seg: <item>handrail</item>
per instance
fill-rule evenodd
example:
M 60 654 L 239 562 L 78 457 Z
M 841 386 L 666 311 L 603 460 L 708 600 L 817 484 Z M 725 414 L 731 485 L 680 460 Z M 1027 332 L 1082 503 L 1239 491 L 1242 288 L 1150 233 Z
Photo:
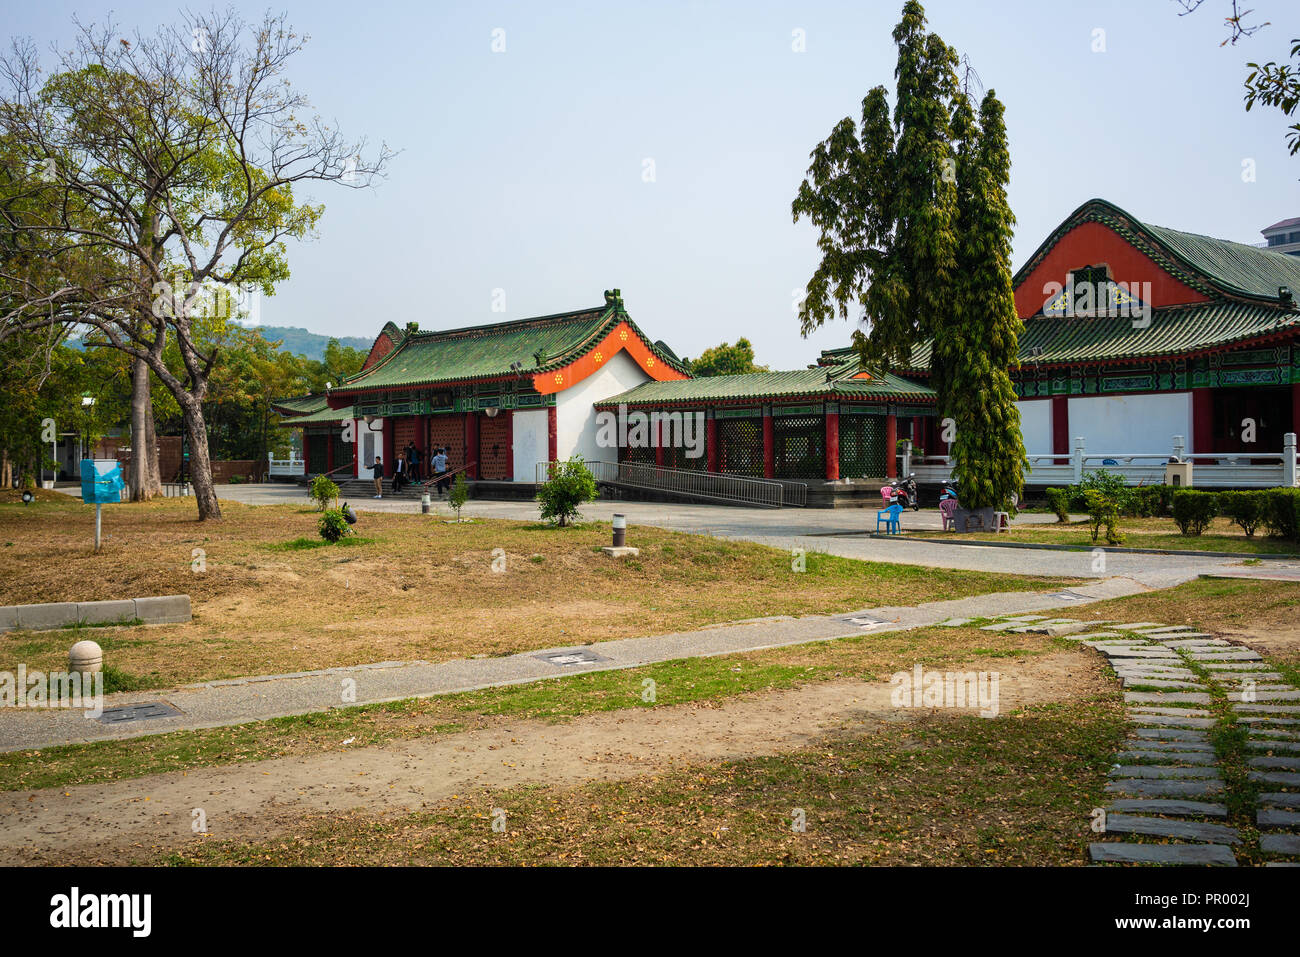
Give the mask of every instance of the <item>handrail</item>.
M 739 504 L 778 508 L 788 505 L 801 506 L 806 505 L 807 485 L 796 481 L 767 479 L 688 469 L 671 469 L 639 463 L 594 460 L 584 463 L 598 482 L 662 491 L 688 497 Z M 539 484 L 547 480 L 551 468 L 565 463 L 559 462 L 537 462 L 536 479 Z
M 435 484 L 439 481 L 444 480 L 462 472 L 465 472 L 472 468 L 477 467 L 478 461 L 468 463 L 457 469 L 445 472 L 441 475 L 424 480 L 419 483 L 427 490 L 431 485 Z

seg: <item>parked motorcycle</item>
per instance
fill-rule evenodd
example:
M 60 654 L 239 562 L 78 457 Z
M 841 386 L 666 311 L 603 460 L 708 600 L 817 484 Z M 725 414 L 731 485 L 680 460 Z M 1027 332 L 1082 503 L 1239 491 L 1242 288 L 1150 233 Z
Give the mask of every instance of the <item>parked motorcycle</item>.
M 892 487 L 891 504 L 898 503 L 905 509 L 919 510 L 919 502 L 914 474 L 910 474 L 905 480 L 897 483 Z
M 942 502 L 950 499 L 956 501 L 958 500 L 957 485 L 956 480 L 951 479 L 942 483 L 938 501 Z

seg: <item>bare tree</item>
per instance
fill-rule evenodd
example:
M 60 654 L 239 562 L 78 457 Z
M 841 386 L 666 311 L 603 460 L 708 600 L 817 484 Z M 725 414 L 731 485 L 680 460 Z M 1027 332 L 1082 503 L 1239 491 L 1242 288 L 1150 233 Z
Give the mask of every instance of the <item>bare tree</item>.
M 1235 45 L 1239 39 L 1250 36 L 1262 28 L 1270 25 L 1268 21 L 1262 23 L 1246 24 L 1246 19 L 1256 12 L 1252 9 L 1239 10 L 1239 0 L 1230 0 L 1231 7 L 1230 12 L 1224 19 L 1229 31 L 1229 35 L 1220 45 Z M 1196 11 L 1205 0 L 1174 0 L 1183 8 L 1179 16 L 1185 16 Z
M 200 519 L 220 518 L 202 406 L 219 350 L 205 343 L 201 310 L 218 290 L 272 289 L 288 275 L 284 240 L 311 235 L 324 208 L 294 199 L 294 186 L 318 180 L 362 188 L 382 176 L 392 153 L 382 145 L 367 159 L 365 140 L 348 140 L 318 116 L 285 76 L 288 62 L 306 43 L 281 17 L 269 14 L 252 28 L 232 10 L 187 16 L 149 36 L 120 37 L 114 27 L 77 24 L 73 47 L 57 53 L 57 71 L 44 81 L 33 45 L 19 42 L 0 62 L 0 80 L 9 87 L 0 103 L 0 134 L 23 167 L 34 200 L 0 226 L 16 234 L 38 236 L 42 257 L 21 257 L 0 275 L 0 337 L 53 324 L 81 324 L 106 346 L 121 350 L 149 369 L 176 398 L 190 442 L 190 466 Z M 180 356 L 177 370 L 163 360 L 169 340 Z M 132 443 L 146 441 L 143 422 Z

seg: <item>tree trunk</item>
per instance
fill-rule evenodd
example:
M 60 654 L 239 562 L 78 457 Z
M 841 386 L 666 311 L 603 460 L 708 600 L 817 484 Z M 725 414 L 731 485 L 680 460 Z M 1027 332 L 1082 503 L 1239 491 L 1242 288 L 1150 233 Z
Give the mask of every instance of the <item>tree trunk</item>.
M 162 494 L 162 482 L 160 472 L 160 460 L 151 390 L 147 394 L 147 400 L 145 422 L 146 445 L 148 453 L 144 463 L 145 471 L 144 481 L 147 498 Z
M 220 520 L 222 516 L 213 481 L 206 423 L 203 416 L 200 402 L 188 396 L 180 402 L 189 441 L 190 462 L 190 479 L 196 500 L 200 521 Z
M 149 369 L 144 359 L 135 359 L 132 368 L 131 457 L 127 478 L 129 500 L 133 502 L 147 501 L 162 491 L 158 473 L 157 441 L 154 428 Z

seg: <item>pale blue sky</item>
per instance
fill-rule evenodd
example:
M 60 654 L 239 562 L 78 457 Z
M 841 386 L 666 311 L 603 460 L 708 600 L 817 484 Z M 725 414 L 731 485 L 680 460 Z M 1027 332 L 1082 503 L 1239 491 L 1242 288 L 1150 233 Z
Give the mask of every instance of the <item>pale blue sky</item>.
M 819 260 L 811 226 L 792 223 L 789 208 L 813 146 L 877 84 L 891 85 L 895 54 L 890 37 L 902 0 L 841 2 L 472 3 L 287 2 L 290 20 L 312 39 L 291 70 L 294 83 L 345 130 L 400 149 L 388 179 L 371 191 L 321 187 L 312 196 L 327 205 L 318 240 L 290 248 L 292 278 L 262 304 L 262 322 L 339 335 L 372 336 L 387 318 L 437 329 L 598 305 L 604 288 L 619 286 L 630 312 L 646 331 L 686 356 L 745 334 L 755 343 L 758 359 L 776 368 L 798 368 L 848 338 L 847 322 L 801 340 L 790 302 Z M 930 26 L 964 54 L 1006 104 L 1013 163 L 1010 197 L 1017 218 L 1016 267 L 1066 214 L 1091 196 L 1105 197 L 1144 221 L 1254 243 L 1262 226 L 1300 213 L 1300 158 L 1287 156 L 1282 115 L 1266 108 L 1245 113 L 1240 90 L 1247 60 L 1284 59 L 1300 27 L 1300 7 L 1289 0 L 1253 0 L 1257 18 L 1273 24 L 1235 47 L 1220 47 L 1227 0 L 1213 0 L 1187 18 L 1173 1 L 929 0 Z M 150 29 L 177 14 L 168 4 L 5 1 L 6 28 L 46 45 L 71 37 L 71 14 Z M 492 33 L 505 30 L 505 53 L 492 53 Z M 1241 181 L 1245 158 L 1256 163 L 1256 182 Z M 806 53 L 791 50 L 794 30 L 805 31 Z M 505 313 L 491 311 L 495 289 L 505 290 Z M 1093 53 L 1095 28 L 1105 30 L 1105 52 Z M 255 20 L 263 7 L 256 2 L 235 5 Z M 655 182 L 642 179 L 646 159 L 654 160 Z

